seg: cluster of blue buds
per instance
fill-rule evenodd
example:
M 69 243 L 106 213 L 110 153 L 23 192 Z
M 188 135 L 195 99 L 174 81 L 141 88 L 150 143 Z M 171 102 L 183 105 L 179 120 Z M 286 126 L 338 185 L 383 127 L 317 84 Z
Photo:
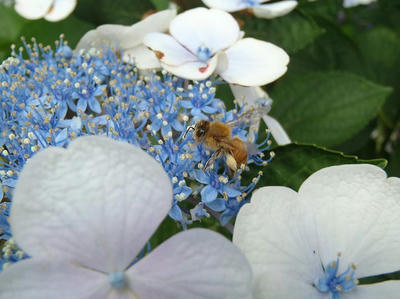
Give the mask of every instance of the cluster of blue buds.
M 12 192 L 15 187 L 19 173 L 28 159 L 40 150 L 49 146 L 67 147 L 70 141 L 80 136 L 91 135 L 102 135 L 139 146 L 161 163 L 171 179 L 174 192 L 173 207 L 168 215 L 184 226 L 213 214 L 225 225 L 248 199 L 248 195 L 255 187 L 262 173 L 250 179 L 250 184 L 243 187 L 241 178 L 248 171 L 248 166 L 232 178 L 228 177 L 224 157 L 218 159 L 212 169 L 203 169 L 212 152 L 194 141 L 191 133 L 184 138 L 187 128 L 201 119 L 226 122 L 235 120 L 245 113 L 246 106 L 227 111 L 223 102 L 215 97 L 216 88 L 221 82 L 216 79 L 198 82 L 192 82 L 173 76 L 165 71 L 141 73 L 132 65 L 123 63 L 118 52 L 108 49 L 101 50 L 95 49 L 74 53 L 61 36 L 54 49 L 37 44 L 34 39 L 30 45 L 24 41 L 24 47 L 12 49 L 12 56 L 0 65 L 0 179 L 4 193 L 3 201 L 12 202 Z M 260 144 L 251 144 L 253 149 L 249 156 L 248 164 L 266 165 L 272 158 L 272 154 L 264 155 L 270 146 L 269 136 Z M 233 134 L 247 141 L 251 124 L 250 118 L 237 124 L 232 129 Z M 2 235 L 9 234 L 8 229 L 0 213 Z

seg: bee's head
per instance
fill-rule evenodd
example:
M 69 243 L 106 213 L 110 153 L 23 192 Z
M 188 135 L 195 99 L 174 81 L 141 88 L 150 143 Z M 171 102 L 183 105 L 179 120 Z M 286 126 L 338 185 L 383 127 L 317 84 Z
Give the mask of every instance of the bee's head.
M 195 132 L 194 134 L 196 139 L 200 139 L 204 138 L 205 135 L 209 128 L 210 124 L 210 122 L 205 120 L 201 120 L 199 121 L 198 121 L 195 127 Z

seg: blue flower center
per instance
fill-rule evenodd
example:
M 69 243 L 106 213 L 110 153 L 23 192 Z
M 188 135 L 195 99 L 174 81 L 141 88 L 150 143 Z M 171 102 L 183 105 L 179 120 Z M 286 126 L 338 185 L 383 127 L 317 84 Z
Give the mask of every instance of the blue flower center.
M 214 176 L 211 178 L 210 179 L 209 185 L 218 190 L 219 189 L 221 188 L 221 184 L 217 176 Z
M 245 5 L 249 7 L 259 6 L 260 5 L 258 1 L 254 0 L 242 0 Z
M 126 277 L 124 272 L 113 272 L 115 273 L 111 273 L 108 275 L 108 279 L 111 285 L 114 289 L 120 289 L 125 285 L 126 281 Z
M 199 46 L 197 50 L 197 56 L 200 61 L 206 62 L 210 59 L 211 55 L 212 54 L 210 49 L 207 47 L 203 45 L 201 46 Z
M 348 267 L 346 271 L 338 275 L 338 270 L 340 262 L 340 255 L 339 253 L 337 260 L 332 262 L 325 267 L 325 274 L 322 278 L 318 278 L 314 281 L 314 285 L 320 292 L 325 293 L 329 293 L 331 299 L 337 299 L 341 298 L 341 292 L 348 292 L 354 289 L 358 285 L 358 280 L 354 278 L 355 272 L 356 267 L 352 264 Z

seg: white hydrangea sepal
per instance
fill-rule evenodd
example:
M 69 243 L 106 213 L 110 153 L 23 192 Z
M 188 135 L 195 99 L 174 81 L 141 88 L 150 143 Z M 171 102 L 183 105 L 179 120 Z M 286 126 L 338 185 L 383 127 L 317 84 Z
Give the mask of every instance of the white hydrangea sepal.
M 271 19 L 283 16 L 290 13 L 292 11 L 297 7 L 298 3 L 297 1 L 291 0 L 285 0 L 283 1 L 277 2 L 269 4 L 265 4 L 251 8 L 255 16 L 260 18 Z
M 251 299 L 251 271 L 244 256 L 239 249 L 235 247 L 222 236 L 214 232 L 203 229 L 191 229 L 173 236 L 158 247 L 145 258 L 140 261 L 127 271 L 127 276 L 131 279 L 133 289 L 138 291 L 144 298 L 158 298 L 157 294 L 162 294 L 167 298 L 203 298 L 218 299 L 223 298 L 242 299 Z M 207 272 L 212 273 L 213 279 L 207 279 Z M 186 288 L 190 285 L 190 291 Z M 183 283 L 187 286 L 183 287 Z
M 168 176 L 160 165 L 142 150 L 127 143 L 117 142 L 104 137 L 92 137 L 82 137 L 71 143 L 67 150 L 54 147 L 37 153 L 34 159 L 29 160 L 20 175 L 13 197 L 13 203 L 10 213 L 10 223 L 15 241 L 29 255 L 35 257 L 60 258 L 82 264 L 99 271 L 107 272 L 126 269 L 136 254 L 140 251 L 166 215 L 172 205 L 172 188 Z M 145 209 L 149 206 L 157 205 L 158 209 Z
M 39 19 L 45 16 L 48 11 L 50 8 L 53 2 L 53 0 L 39 0 L 35 1 L 29 0 L 16 0 L 15 3 L 14 7 L 17 13 L 23 17 L 27 19 Z
M 114 47 L 122 50 L 124 63 L 132 63 L 134 62 L 139 69 L 153 69 L 160 68 L 160 63 L 157 58 L 156 55 L 143 44 L 143 40 L 146 34 L 154 32 L 166 32 L 172 19 L 173 20 L 177 13 L 177 9 L 167 9 L 148 16 L 143 20 L 130 26 L 110 24 L 102 25 L 93 30 L 88 31 L 79 41 L 75 49 L 77 51 L 84 49 L 88 50 L 93 47 L 96 48 L 101 48 L 105 46 Z
M 321 292 L 314 286 L 317 280 L 325 277 L 322 269 L 338 259 L 337 275 L 353 269 L 354 279 L 396 271 L 400 266 L 400 245 L 398 241 L 398 233 L 400 226 L 400 178 L 387 178 L 384 171 L 376 166 L 364 164 L 360 165 L 344 165 L 329 167 L 316 172 L 306 180 L 300 188 L 298 193 L 286 187 L 265 187 L 258 190 L 253 194 L 251 203 L 242 208 L 237 217 L 233 239 L 234 243 L 245 252 L 252 266 L 255 278 L 253 293 L 256 298 L 272 297 L 279 299 L 295 297 L 300 298 L 327 298 L 329 293 Z M 400 284 L 396 282 L 386 282 L 369 285 L 360 285 L 342 294 L 347 298 L 376 298 L 380 291 L 387 298 L 395 299 L 400 289 Z M 278 287 L 283 284 L 290 284 L 292 288 Z
M 295 9 L 298 4 L 297 0 L 284 0 L 268 4 L 261 4 L 270 0 L 255 0 L 253 4 L 251 4 L 244 0 L 202 0 L 205 5 L 211 8 L 220 9 L 229 12 L 235 12 L 247 9 L 252 12 L 256 17 L 270 19 L 283 16 L 289 13 Z
M 366 277 L 395 271 L 400 268 L 400 245 L 398 232 L 400 228 L 400 179 L 395 177 L 387 178 L 385 171 L 376 166 L 368 164 L 348 165 L 334 166 L 322 169 L 310 176 L 302 185 L 299 190 L 299 198 L 312 206 L 315 211 L 316 222 L 318 227 L 322 261 L 325 265 L 335 259 L 338 252 L 342 253 L 341 263 L 345 269 L 351 262 L 357 266 L 356 274 L 360 277 Z
M 77 0 L 54 0 L 53 3 L 52 8 L 48 11 L 44 17 L 45 20 L 52 22 L 56 22 L 64 19 L 70 15 L 74 10 L 77 4 Z
M 367 5 L 377 1 L 378 0 L 344 0 L 343 2 L 343 6 L 346 8 L 354 7 L 360 5 Z
M 36 1 L 28 0 L 15 0 L 15 8 L 16 12 L 26 19 L 30 19 L 34 20 L 44 18 L 48 21 L 55 22 L 64 19 L 70 15 L 75 8 L 78 0 L 34 0 Z

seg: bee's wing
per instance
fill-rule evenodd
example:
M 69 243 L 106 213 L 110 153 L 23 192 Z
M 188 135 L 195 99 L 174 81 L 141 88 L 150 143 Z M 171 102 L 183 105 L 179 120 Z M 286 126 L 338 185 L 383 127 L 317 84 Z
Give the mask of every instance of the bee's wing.
M 246 125 L 250 124 L 264 115 L 268 113 L 269 108 L 268 108 L 261 106 L 256 106 L 258 107 L 251 106 L 250 108 L 241 114 L 235 119 L 231 121 L 224 123 L 230 127 L 234 127 L 240 125 Z

